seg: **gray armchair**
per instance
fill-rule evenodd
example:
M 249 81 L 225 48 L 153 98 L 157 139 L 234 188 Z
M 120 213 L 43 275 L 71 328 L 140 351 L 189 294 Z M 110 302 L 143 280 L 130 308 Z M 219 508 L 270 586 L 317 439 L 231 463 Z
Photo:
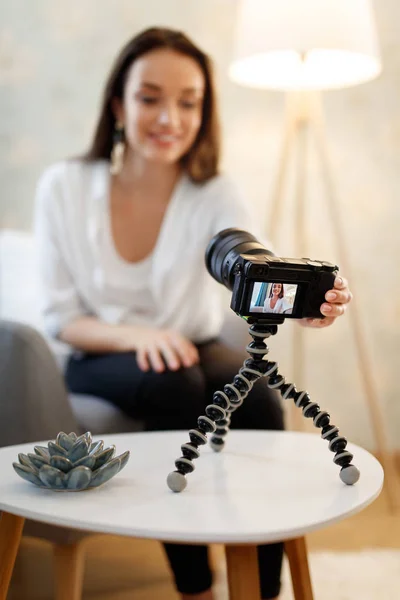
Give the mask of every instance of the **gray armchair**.
M 37 331 L 28 325 L 9 321 L 0 321 L 0 446 L 5 446 L 54 439 L 59 431 L 82 433 L 86 431 L 99 434 L 133 431 L 141 429 L 141 423 L 126 416 L 118 409 L 102 399 L 83 395 L 68 395 L 59 367 L 46 341 Z M 55 588 L 55 600 L 81 600 L 84 558 L 84 540 L 88 533 L 26 520 L 24 531 L 24 535 L 43 538 L 54 544 Z

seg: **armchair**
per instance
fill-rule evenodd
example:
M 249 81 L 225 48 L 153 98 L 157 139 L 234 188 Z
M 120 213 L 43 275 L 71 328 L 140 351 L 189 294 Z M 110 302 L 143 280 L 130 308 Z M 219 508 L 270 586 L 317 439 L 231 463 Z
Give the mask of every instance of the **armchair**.
M 0 446 L 4 446 L 50 439 L 54 439 L 60 430 L 81 433 L 88 430 L 96 434 L 141 430 L 141 423 L 126 416 L 118 409 L 102 399 L 81 395 L 67 395 L 59 367 L 46 341 L 35 329 L 28 325 L 10 321 L 0 321 L 0 407 Z M 49 525 L 27 520 L 24 529 L 24 535 L 43 538 L 53 543 L 55 574 L 55 600 L 80 600 L 82 587 L 84 556 L 84 540 L 88 534 L 80 531 Z

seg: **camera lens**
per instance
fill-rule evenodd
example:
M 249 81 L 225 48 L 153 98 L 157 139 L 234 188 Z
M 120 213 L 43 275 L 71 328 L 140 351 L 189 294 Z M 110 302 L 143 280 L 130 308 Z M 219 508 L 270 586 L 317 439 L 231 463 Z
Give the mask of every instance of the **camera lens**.
M 273 255 L 270 251 L 266 250 L 264 246 L 251 234 L 246 231 L 235 228 L 229 228 L 220 232 L 212 238 L 206 250 L 205 257 L 206 266 L 211 276 L 219 282 L 225 285 L 228 289 L 232 290 L 234 282 L 234 268 L 240 254 L 251 254 L 249 255 L 264 254 Z

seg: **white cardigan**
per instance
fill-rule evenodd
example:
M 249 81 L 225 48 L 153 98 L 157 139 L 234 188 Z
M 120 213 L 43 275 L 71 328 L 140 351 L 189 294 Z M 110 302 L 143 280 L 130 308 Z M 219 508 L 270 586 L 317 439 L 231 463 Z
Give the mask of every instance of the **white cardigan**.
M 218 176 L 203 184 L 194 184 L 185 174 L 178 182 L 168 205 L 152 257 L 148 285 L 153 301 L 151 315 L 135 309 L 135 288 L 140 286 L 136 265 L 125 262 L 118 256 L 112 241 L 109 219 L 109 189 L 110 179 L 107 161 L 85 163 L 78 161 L 65 161 L 49 167 L 42 176 L 37 187 L 35 218 L 39 265 L 43 286 L 43 306 L 46 330 L 55 337 L 67 323 L 81 315 L 93 315 L 110 324 L 125 323 L 175 328 L 194 342 L 199 342 L 218 336 L 222 325 L 223 313 L 221 287 L 207 272 L 204 260 L 205 250 L 210 239 L 218 232 L 228 227 L 239 227 L 257 235 L 250 215 L 233 184 L 224 176 Z

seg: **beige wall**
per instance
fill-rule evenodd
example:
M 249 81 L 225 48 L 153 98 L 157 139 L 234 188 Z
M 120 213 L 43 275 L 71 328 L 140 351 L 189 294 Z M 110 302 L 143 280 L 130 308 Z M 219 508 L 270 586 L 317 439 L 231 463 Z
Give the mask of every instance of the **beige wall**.
M 263 219 L 267 217 L 280 140 L 284 101 L 282 93 L 258 91 L 237 87 L 228 80 L 226 73 L 230 57 L 235 2 L 230 0 L 76 0 L 3 0 L 0 4 L 0 156 L 1 171 L 0 225 L 29 230 L 31 224 L 33 191 L 38 176 L 46 165 L 62 157 L 79 152 L 86 146 L 94 123 L 100 90 L 111 61 L 120 47 L 132 34 L 149 25 L 167 25 L 184 29 L 213 56 L 216 62 L 224 129 L 224 165 L 236 178 Z M 396 376 L 399 367 L 400 285 L 396 267 L 400 251 L 399 233 L 400 149 L 400 40 L 398 34 L 400 3 L 395 0 L 381 0 L 375 3 L 384 69 L 379 79 L 369 84 L 325 95 L 325 104 L 328 130 L 352 270 L 352 280 L 364 325 L 364 332 L 373 362 L 373 374 L 378 386 L 393 444 L 399 447 L 400 406 Z M 306 385 L 315 400 L 330 411 L 334 421 L 352 441 L 373 449 L 374 442 L 360 377 L 350 318 L 346 317 L 329 330 L 306 332 Z M 340 263 L 323 199 L 323 192 L 312 154 L 310 168 L 308 203 L 308 254 Z M 290 336 L 292 325 L 287 323 L 277 337 L 271 340 L 271 356 L 277 357 L 291 379 Z M 287 221 L 281 231 L 278 246 L 282 255 L 291 255 L 293 232 L 291 190 L 289 186 L 286 205 Z

